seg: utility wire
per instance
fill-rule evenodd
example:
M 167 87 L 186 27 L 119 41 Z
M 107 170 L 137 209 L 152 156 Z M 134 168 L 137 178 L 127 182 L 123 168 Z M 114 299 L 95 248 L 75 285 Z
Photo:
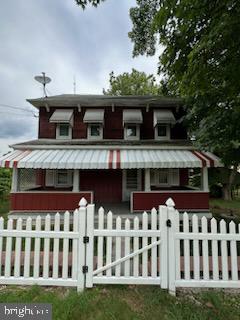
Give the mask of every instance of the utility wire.
M 25 111 L 33 113 L 33 111 L 25 108 L 19 107 L 14 106 L 6 104 L 1 104 L 0 102 L 0 106 L 4 106 L 4 107 L 16 109 Z
M 16 112 L 8 111 L 8 115 L 11 115 L 12 114 L 24 117 L 28 117 L 37 118 L 40 116 L 33 114 L 21 114 Z M 0 113 L 6 114 L 6 112 L 1 110 L 0 109 Z
M 35 118 L 37 116 L 35 112 L 32 110 L 27 109 L 25 108 L 12 106 L 7 104 L 1 104 L 0 102 L 0 106 L 2 106 L 8 108 L 19 110 L 20 110 L 31 113 Z

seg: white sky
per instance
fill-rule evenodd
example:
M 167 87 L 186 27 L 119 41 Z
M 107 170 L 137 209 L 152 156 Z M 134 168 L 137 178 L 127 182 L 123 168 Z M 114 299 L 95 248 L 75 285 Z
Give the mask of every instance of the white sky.
M 52 82 L 48 85 L 48 95 L 67 93 L 73 93 L 73 77 L 76 76 L 77 88 L 77 93 L 102 94 L 102 89 L 108 87 L 109 74 L 112 70 L 116 74 L 128 71 L 135 67 L 137 70 L 157 74 L 158 56 L 132 58 L 132 44 L 127 34 L 131 29 L 131 21 L 129 15 L 129 8 L 135 5 L 135 0 L 106 0 L 97 8 L 88 7 L 85 11 L 77 7 L 74 0 L 43 0 L 39 1 L 29 0 L 9 0 L 0 2 L 0 72 L 1 76 L 0 89 L 0 154 L 8 151 L 8 145 L 13 143 L 37 138 L 37 119 L 32 117 L 30 112 L 26 113 L 14 109 L 6 108 L 3 104 L 21 107 L 26 107 L 30 110 L 35 110 L 26 102 L 26 98 L 35 98 L 43 96 L 41 86 L 34 80 L 34 76 L 39 74 L 43 71 L 52 78 Z

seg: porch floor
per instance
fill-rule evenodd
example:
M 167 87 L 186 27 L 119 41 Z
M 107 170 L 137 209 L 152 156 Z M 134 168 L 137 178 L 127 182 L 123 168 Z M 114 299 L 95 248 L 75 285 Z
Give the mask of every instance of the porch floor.
M 115 203 L 104 203 L 106 202 L 100 203 L 100 202 L 95 204 L 96 206 L 96 208 L 97 212 L 99 208 L 102 207 L 104 208 L 106 214 L 108 211 L 112 211 L 113 215 L 119 215 L 123 217 L 124 215 L 129 216 L 130 212 L 130 202 L 126 201 L 127 202 Z

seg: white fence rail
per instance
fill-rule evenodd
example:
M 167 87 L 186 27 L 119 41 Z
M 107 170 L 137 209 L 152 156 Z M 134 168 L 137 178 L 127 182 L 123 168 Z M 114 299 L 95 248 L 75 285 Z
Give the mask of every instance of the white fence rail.
M 17 219 L 15 225 L 12 219 L 8 219 L 6 229 L 4 229 L 4 220 L 0 217 L 0 284 L 10 284 L 31 285 L 35 284 L 42 285 L 69 286 L 76 286 L 80 290 L 84 288 L 85 278 L 82 269 L 85 264 L 85 253 L 86 249 L 82 240 L 85 235 L 85 225 L 86 213 L 93 212 L 94 206 L 90 205 L 86 208 L 85 201 L 82 201 L 83 206 L 73 212 L 73 224 L 70 224 L 70 213 L 65 211 L 63 224 L 60 224 L 60 213 L 56 214 L 52 220 L 49 214 L 43 219 L 39 216 L 35 219 L 27 218 L 24 224 L 21 218 Z
M 159 215 L 156 209 L 153 209 L 149 215 L 146 212 L 141 215 L 137 216 L 132 220 L 113 217 L 112 212 L 108 212 L 105 216 L 103 208 L 99 208 L 98 228 L 93 231 L 95 242 L 97 261 L 93 274 L 93 283 L 136 284 L 149 284 L 162 285 L 162 279 L 159 260 L 161 251 L 163 252 L 166 242 L 160 229 L 160 224 Z M 148 223 L 149 219 L 150 214 L 150 224 Z M 103 221 L 106 221 L 105 226 Z
M 231 221 L 228 225 L 223 219 L 218 223 L 215 219 L 207 220 L 204 216 L 200 221 L 196 215 L 190 218 L 186 212 L 180 220 L 178 211 L 174 207 L 174 202 L 170 198 L 165 206 L 160 206 L 158 210 L 152 209 L 151 213 L 145 213 L 137 215 L 132 219 L 124 219 L 120 217 L 116 217 L 110 212 L 105 213 L 103 208 L 99 209 L 96 220 L 94 205 L 86 205 L 86 201 L 82 198 L 79 208 L 72 213 L 66 212 L 62 224 L 58 213 L 52 218 L 48 215 L 44 219 L 39 216 L 35 219 L 28 218 L 24 221 L 20 218 L 15 221 L 9 219 L 4 229 L 4 219 L 0 217 L 0 284 L 4 284 L 74 286 L 81 290 L 85 287 L 89 288 L 96 284 L 139 284 L 158 285 L 174 293 L 178 287 L 205 287 L 240 288 L 240 226 Z M 94 227 L 94 220 L 98 222 Z

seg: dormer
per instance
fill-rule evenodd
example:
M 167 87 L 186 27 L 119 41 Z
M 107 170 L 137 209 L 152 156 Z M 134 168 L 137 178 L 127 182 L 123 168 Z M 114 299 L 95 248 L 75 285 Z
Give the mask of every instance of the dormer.
M 136 109 L 132 109 L 130 110 L 124 110 L 123 113 L 123 117 L 124 135 L 124 139 L 127 140 L 139 140 L 140 138 L 140 125 L 142 124 L 143 120 L 142 114 L 141 110 Z
M 50 123 L 55 123 L 56 125 L 56 139 L 64 139 L 62 140 L 72 139 L 73 116 L 73 110 L 71 109 L 58 109 L 56 110 L 55 110 L 49 120 Z
M 171 125 L 175 124 L 176 121 L 172 111 L 170 110 L 155 110 L 154 113 L 154 125 L 155 139 L 158 140 L 170 140 L 170 131 Z
M 90 140 L 99 140 L 103 139 L 103 135 L 104 117 L 104 110 L 100 109 L 87 109 L 84 115 L 83 122 L 87 124 L 88 127 L 87 132 L 87 138 Z

